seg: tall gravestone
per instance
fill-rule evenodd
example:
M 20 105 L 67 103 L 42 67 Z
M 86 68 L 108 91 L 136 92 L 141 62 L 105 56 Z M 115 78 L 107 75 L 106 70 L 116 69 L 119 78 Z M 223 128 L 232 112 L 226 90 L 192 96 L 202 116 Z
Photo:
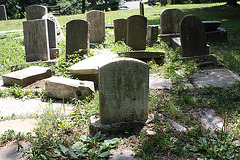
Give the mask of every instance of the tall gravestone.
M 144 16 L 144 5 L 141 1 L 139 4 L 140 4 L 140 8 L 139 6 L 140 10 L 140 15 L 143 16 Z
M 57 42 L 61 41 L 61 40 L 65 39 L 65 38 L 64 34 L 63 34 L 59 23 L 56 17 L 53 15 L 49 13 L 45 14 L 42 18 L 43 19 L 48 19 L 54 22 L 55 24 L 56 31 L 57 35 Z
M 132 15 L 134 16 L 130 16 L 127 20 L 127 45 L 133 48 L 133 50 L 145 50 L 146 48 L 146 43 L 147 25 L 147 18 L 143 16 L 139 15 Z
M 34 4 L 36 5 L 31 5 L 27 7 L 26 8 L 26 14 L 27 20 L 42 19 L 42 18 L 46 13 L 47 15 L 47 8 L 46 6 L 38 5 Z
M 40 19 L 36 20 L 23 21 L 24 41 L 26 57 L 26 62 L 41 60 L 45 61 L 50 59 L 49 43 L 48 34 L 47 20 L 45 19 Z
M 66 55 L 70 55 L 76 53 L 81 54 L 79 55 L 87 54 L 89 51 L 89 46 L 90 30 L 90 26 L 89 22 L 82 20 L 72 20 L 66 24 Z
M 51 20 L 47 19 L 48 34 L 49 42 L 49 48 L 57 48 L 57 34 L 55 24 L 55 22 Z
M 206 44 L 206 39 L 204 26 L 201 20 L 197 17 L 193 15 L 188 15 L 183 18 L 180 24 L 180 33 L 181 49 L 181 53 L 183 57 L 192 57 L 197 56 L 208 55 L 208 50 Z
M 158 26 L 156 25 L 148 25 L 147 30 L 147 43 L 149 47 L 152 47 L 155 42 L 157 41 L 158 35 Z
M 180 22 L 184 16 L 183 12 L 179 9 L 178 9 L 168 8 L 170 9 L 166 9 L 161 12 L 160 16 L 160 20 L 161 34 L 178 33 L 179 31 L 179 26 Z
M 149 84 L 149 66 L 145 63 L 141 61 L 135 59 L 129 58 L 118 58 L 110 63 L 104 65 L 99 68 L 99 91 L 100 113 L 100 120 L 103 125 L 108 124 L 139 121 L 144 123 L 148 118 L 148 106 Z
M 115 42 L 119 41 L 123 41 L 126 42 L 127 30 L 127 19 L 116 19 L 112 22 L 114 22 L 114 30 Z
M 105 13 L 101 11 L 91 11 L 87 13 L 87 20 L 90 24 L 90 42 L 93 43 L 102 43 L 105 39 Z
M 7 20 L 7 17 L 5 5 L 0 5 L 0 20 Z

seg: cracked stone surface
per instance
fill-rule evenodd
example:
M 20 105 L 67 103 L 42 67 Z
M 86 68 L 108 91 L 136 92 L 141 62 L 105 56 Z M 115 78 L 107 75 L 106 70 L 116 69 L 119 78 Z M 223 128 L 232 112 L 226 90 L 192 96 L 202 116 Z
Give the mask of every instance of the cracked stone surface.
M 223 126 L 223 121 L 216 113 L 213 109 L 205 109 L 200 112 L 200 113 L 202 124 L 202 125 L 205 129 L 209 129 L 213 131 L 214 130 L 221 130 Z
M 172 84 L 170 80 L 161 78 L 159 77 L 155 74 L 151 74 L 149 77 L 149 88 L 154 89 L 165 89 L 163 88 L 170 89 L 172 86 Z
M 200 88 L 211 85 L 221 87 L 233 85 L 236 81 L 240 81 L 240 80 L 239 76 L 227 69 L 208 69 L 206 70 L 205 70 L 198 72 L 195 74 L 194 75 L 195 81 L 194 79 L 194 84 Z

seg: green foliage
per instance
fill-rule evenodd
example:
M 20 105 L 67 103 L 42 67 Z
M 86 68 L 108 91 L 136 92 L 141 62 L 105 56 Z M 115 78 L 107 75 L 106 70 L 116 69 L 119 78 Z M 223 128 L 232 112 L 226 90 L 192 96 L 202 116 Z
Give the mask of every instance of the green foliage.
M 61 14 L 65 15 L 74 14 L 80 13 L 82 8 L 81 6 L 82 2 L 82 0 L 56 0 L 56 4 L 60 6 L 60 10 Z
M 104 135 L 99 132 L 94 136 L 88 135 L 89 136 L 81 135 L 80 140 L 81 141 L 76 142 L 69 148 L 68 148 L 61 144 L 59 144 L 57 149 L 54 150 L 54 155 L 52 155 L 56 158 L 71 159 L 83 159 L 87 158 L 92 159 L 98 159 L 105 158 L 109 157 L 110 153 L 109 150 L 112 148 L 116 147 L 120 139 L 118 138 L 106 139 Z
M 0 146 L 14 140 L 17 140 L 19 142 L 21 140 L 25 139 L 24 133 L 23 135 L 20 131 L 17 135 L 14 131 L 14 130 L 7 129 L 9 130 L 6 131 L 2 134 L 0 134 Z

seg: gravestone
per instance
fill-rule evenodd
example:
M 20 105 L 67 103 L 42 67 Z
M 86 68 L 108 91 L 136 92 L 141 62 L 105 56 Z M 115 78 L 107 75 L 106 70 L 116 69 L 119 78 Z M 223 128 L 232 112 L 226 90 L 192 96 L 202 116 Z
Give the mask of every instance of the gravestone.
M 42 18 L 46 13 L 47 15 L 47 7 L 45 6 L 39 5 L 33 4 L 35 5 L 31 5 L 27 7 L 26 8 L 26 14 L 27 20 L 29 20 L 42 19 Z
M 160 15 L 160 26 L 161 28 L 160 33 L 159 37 L 160 35 L 161 40 L 166 42 L 170 42 L 173 37 L 175 37 L 179 36 L 179 25 L 181 20 L 184 16 L 183 12 L 179 9 L 176 9 L 170 8 L 162 11 Z
M 55 26 L 55 22 L 51 20 L 47 19 L 48 33 L 49 45 L 50 55 L 50 59 L 54 59 L 58 57 L 62 54 L 62 52 L 60 48 L 56 48 L 58 47 L 57 40 L 57 31 Z
M 82 20 L 72 20 L 66 24 L 66 55 L 70 55 L 76 53 L 80 55 L 87 54 L 89 51 L 89 46 L 90 30 L 90 26 L 89 22 Z
M 123 41 L 126 42 L 127 30 L 127 19 L 116 19 L 112 22 L 114 22 L 114 30 L 115 42 L 119 41 Z
M 105 124 L 110 125 L 114 123 L 130 123 L 135 121 L 144 123 L 148 118 L 148 106 L 149 84 L 149 66 L 145 63 L 141 61 L 135 59 L 129 58 L 118 58 L 112 62 L 108 64 L 104 65 L 99 68 L 99 92 L 100 114 L 100 120 L 103 125 Z
M 0 20 L 7 20 L 7 17 L 5 5 L 0 5 Z
M 93 95 L 91 94 L 95 91 L 94 87 L 94 83 L 91 81 L 82 81 L 68 78 L 62 77 L 58 77 L 54 76 L 45 80 L 45 90 L 47 94 L 51 97 L 59 99 L 67 99 L 74 98 L 83 99 L 87 97 Z
M 178 9 L 168 8 L 170 9 L 166 9 L 161 12 L 160 17 L 161 34 L 176 33 L 180 32 L 179 31 L 179 26 L 180 22 L 184 16 L 183 12 L 179 9 Z
M 87 20 L 90 24 L 90 43 L 102 43 L 105 39 L 105 13 L 101 11 L 91 11 L 87 13 Z
M 13 72 L 10 73 L 2 76 L 4 85 L 8 86 L 12 86 L 16 84 L 20 85 L 20 86 L 24 87 L 37 81 L 46 78 L 51 77 L 51 69 L 46 67 L 32 66 L 31 67 Z
M 57 36 L 57 42 L 59 42 L 64 39 L 65 39 L 65 37 L 62 31 L 59 23 L 55 16 L 49 13 L 47 14 L 46 14 L 41 18 L 44 19 L 48 19 L 53 21 L 54 23 L 55 21 L 55 25 Z
M 139 4 L 140 4 L 140 8 L 139 6 L 140 10 L 140 15 L 143 16 L 144 16 L 144 5 L 141 1 Z
M 149 25 L 147 29 L 147 43 L 149 47 L 152 47 L 155 42 L 157 41 L 158 35 L 158 26 L 156 25 Z
M 208 51 L 206 43 L 206 39 L 204 26 L 201 20 L 197 17 L 193 15 L 188 15 L 183 18 L 180 24 L 180 35 L 181 49 L 181 53 L 182 57 L 190 57 L 199 56 L 208 55 Z
M 147 24 L 147 18 L 143 16 L 139 15 L 132 15 L 134 16 L 130 16 L 127 20 L 127 41 L 126 41 L 128 46 L 132 47 L 133 50 L 145 50 L 146 48 L 146 42 Z
M 49 43 L 48 34 L 47 20 L 45 19 L 40 19 L 36 20 L 23 21 L 24 41 L 26 58 L 27 63 L 28 62 L 40 60 L 46 61 L 50 59 Z

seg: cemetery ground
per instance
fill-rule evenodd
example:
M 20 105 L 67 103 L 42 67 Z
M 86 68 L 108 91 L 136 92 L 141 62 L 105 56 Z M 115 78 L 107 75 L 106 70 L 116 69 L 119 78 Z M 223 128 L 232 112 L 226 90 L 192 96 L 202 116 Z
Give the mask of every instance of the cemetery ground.
M 184 62 L 178 59 L 180 56 L 178 51 L 173 51 L 165 42 L 159 42 L 151 48 L 147 48 L 147 50 L 155 51 L 166 50 L 166 56 L 163 64 L 157 65 L 154 61 L 149 62 L 151 74 L 157 74 L 164 78 L 170 79 L 174 85 L 169 89 L 154 90 L 150 90 L 149 99 L 149 113 L 153 117 L 140 132 L 111 133 L 105 134 L 100 132 L 95 135 L 89 135 L 88 125 L 90 117 L 99 113 L 98 91 L 91 97 L 82 100 L 76 99 L 66 100 L 62 103 L 66 105 L 70 104 L 74 106 L 74 111 L 71 115 L 66 115 L 59 111 L 52 108 L 52 103 L 58 100 L 49 98 L 45 93 L 43 86 L 39 83 L 29 87 L 23 88 L 16 86 L 0 91 L 0 98 L 12 97 L 23 100 L 40 98 L 49 103 L 49 106 L 44 109 L 41 114 L 20 115 L 4 116 L 0 117 L 0 121 L 10 120 L 22 118 L 32 118 L 37 119 L 38 128 L 32 133 L 27 134 L 17 133 L 11 130 L 7 131 L 0 136 L 0 145 L 3 146 L 11 141 L 16 142 L 26 141 L 31 143 L 31 150 L 23 152 L 28 157 L 34 159 L 83 159 L 88 157 L 90 159 L 103 159 L 110 156 L 109 151 L 120 151 L 127 149 L 134 151 L 136 159 L 195 159 L 199 158 L 206 159 L 239 159 L 240 155 L 240 127 L 239 123 L 240 117 L 240 83 L 238 82 L 231 86 L 225 87 L 216 87 L 212 86 L 201 88 L 193 87 L 191 88 L 185 87 L 186 80 L 192 82 L 194 73 L 205 68 L 228 68 L 239 75 L 240 71 L 240 61 L 239 44 L 240 38 L 239 29 L 240 21 L 239 8 L 229 8 L 220 3 L 214 3 L 210 4 L 186 5 L 171 5 L 166 8 L 180 8 L 184 13 L 184 15 L 193 14 L 197 16 L 202 20 L 213 20 L 222 21 L 222 27 L 227 29 L 228 33 L 228 42 L 224 43 L 210 42 L 210 52 L 216 55 L 219 62 L 219 65 L 207 65 L 199 66 L 193 61 Z M 46 66 L 48 65 L 40 61 L 35 63 L 29 63 L 25 62 L 23 32 L 13 33 L 0 33 L 0 76 L 12 71 L 22 69 L 32 65 Z M 83 57 L 73 56 L 66 60 L 64 56 L 61 56 L 56 64 L 50 66 L 55 76 L 61 76 L 70 77 L 66 73 L 67 68 L 81 60 L 98 53 L 95 49 L 102 50 L 107 49 L 115 53 L 132 50 L 122 42 L 114 43 L 113 29 L 106 29 L 106 35 L 107 39 L 104 43 L 93 46 L 89 55 Z M 212 132 L 204 128 L 202 125 L 199 114 L 204 108 L 214 109 L 224 122 L 222 129 Z M 121 11 L 106 12 L 106 24 L 112 24 L 114 19 L 121 18 L 126 18 L 135 14 L 139 14 L 139 10 L 125 10 Z M 152 24 L 159 25 L 159 13 L 167 7 L 154 6 L 145 10 L 145 15 L 148 19 L 148 25 Z M 13 30 L 17 30 L 22 29 L 22 20 L 0 21 L 0 31 Z M 85 14 L 83 15 L 61 16 L 57 18 L 61 26 L 65 25 L 69 21 L 73 19 L 87 19 Z M 186 128 L 186 131 L 176 131 L 167 119 L 171 119 Z M 65 54 L 65 41 L 61 41 L 59 46 Z M 37 85 L 38 89 L 34 89 Z

